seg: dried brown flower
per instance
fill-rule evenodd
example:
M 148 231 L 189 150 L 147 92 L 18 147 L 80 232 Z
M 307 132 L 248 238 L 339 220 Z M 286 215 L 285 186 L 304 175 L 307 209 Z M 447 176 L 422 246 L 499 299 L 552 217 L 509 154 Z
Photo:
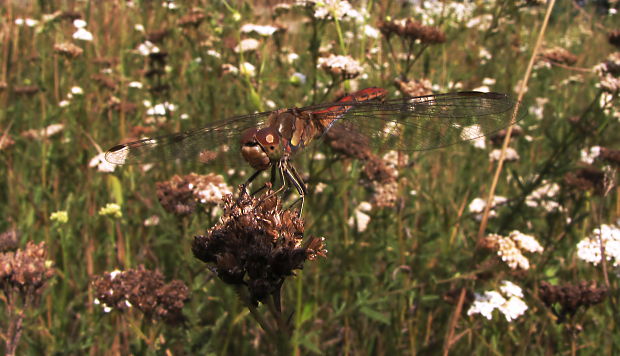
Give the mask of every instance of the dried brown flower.
M 18 95 L 32 96 L 40 91 L 40 88 L 36 85 L 26 85 L 24 86 L 14 86 L 13 88 L 13 92 Z
M 77 19 L 81 19 L 83 17 L 82 16 L 79 12 L 71 11 L 64 11 L 57 17 L 60 19 L 65 19 L 71 21 L 73 21 Z
M 17 231 L 13 229 L 10 229 L 0 234 L 0 253 L 4 253 L 4 252 L 16 250 L 18 246 L 18 239 L 19 235 Z
M 608 39 L 609 43 L 617 47 L 620 47 L 620 30 L 614 30 L 616 31 L 611 31 L 608 35 Z
M 0 134 L 0 151 L 4 150 L 14 145 L 16 143 L 15 142 L 10 135 L 6 134 Z
M 66 57 L 70 59 L 74 59 L 78 57 L 83 54 L 83 50 L 81 47 L 77 46 L 70 42 L 66 42 L 62 43 L 59 43 L 54 45 L 54 52 L 55 52 Z
M 249 195 L 241 188 L 238 199 L 229 194 L 224 201 L 224 214 L 217 225 L 208 230 L 206 235 L 195 236 L 192 246 L 194 256 L 204 262 L 212 265 L 212 269 L 224 283 L 246 286 L 250 303 L 256 304 L 268 297 L 277 295 L 286 277 L 294 275 L 293 270 L 302 268 L 305 261 L 314 259 L 318 256 L 326 256 L 322 238 L 309 237 L 303 243 L 304 222 L 297 212 L 289 209 L 283 210 L 281 199 L 270 190 L 258 197 Z
M 393 207 L 396 203 L 398 198 L 399 186 L 398 181 L 380 183 L 382 182 L 371 182 L 372 196 L 370 202 L 374 207 L 385 208 L 389 207 Z
M 418 40 L 424 44 L 435 44 L 444 43 L 446 40 L 446 36 L 439 28 L 432 26 L 427 26 L 412 19 L 403 19 L 399 20 L 395 20 L 379 23 L 379 29 L 385 37 L 389 40 L 392 35 L 396 35 L 408 41 L 414 41 Z
M 148 32 L 145 36 L 148 41 L 155 43 L 161 43 L 170 33 L 171 32 L 167 29 L 162 29 L 158 30 L 155 30 Z
M 183 321 L 182 309 L 185 303 L 189 298 L 189 289 L 181 280 L 174 280 L 166 284 L 163 275 L 158 271 L 148 270 L 142 265 L 137 268 L 124 271 L 115 271 L 95 277 L 92 283 L 95 295 L 95 304 L 102 304 L 106 313 L 113 309 L 124 311 L 134 307 L 142 312 L 146 318 L 153 320 L 163 320 L 168 323 L 174 324 Z
M 120 62 L 118 57 L 97 57 L 92 60 L 93 63 L 108 68 L 116 65 Z
M 29 241 L 25 249 L 19 249 L 14 252 L 8 252 L 0 253 L 0 288 L 6 293 L 16 293 L 22 296 L 22 300 L 29 298 L 38 298 L 42 292 L 46 282 L 54 275 L 54 270 L 51 265 L 46 259 L 45 241 L 38 244 Z
M 202 23 L 206 16 L 205 15 L 201 10 L 197 9 L 193 10 L 188 14 L 182 17 L 178 20 L 178 23 L 180 27 L 192 27 L 196 28 Z
M 152 62 L 157 64 L 163 67 L 165 64 L 166 60 L 168 56 L 168 52 L 163 50 L 158 51 L 160 52 L 152 52 L 148 54 L 148 56 L 151 61 Z
M 423 96 L 432 94 L 432 84 L 429 79 L 413 80 L 401 80 L 400 78 L 396 78 L 395 83 L 404 96 L 410 97 Z
M 117 87 L 116 81 L 112 78 L 102 73 L 92 74 L 91 79 L 95 81 L 100 87 L 114 91 Z
M 505 139 L 507 133 L 507 129 L 503 129 L 501 130 L 496 132 L 492 134 L 489 138 L 494 146 L 498 146 L 500 147 L 502 146 Z M 511 139 L 517 137 L 521 136 L 523 134 L 523 130 L 519 125 L 515 124 L 512 129 L 511 135 Z
M 605 179 L 605 173 L 601 170 L 593 166 L 587 165 L 589 166 L 584 166 L 574 171 L 566 173 L 563 178 L 564 184 L 575 189 L 585 191 L 592 190 L 599 194 L 600 194 L 604 191 Z
M 116 111 L 127 114 L 131 114 L 135 113 L 137 109 L 137 105 L 133 103 L 129 102 L 119 101 L 114 100 L 114 101 L 109 102 L 110 108 Z
M 541 61 L 545 61 L 554 64 L 572 65 L 576 63 L 578 58 L 573 54 L 564 48 L 558 47 L 549 48 L 543 49 L 539 55 L 538 60 Z
M 620 165 L 620 150 L 601 147 L 599 158 L 606 161 L 616 165 Z
M 395 182 L 398 175 L 397 169 L 393 166 L 384 162 L 384 160 L 376 156 L 374 156 L 367 160 L 364 167 L 364 173 L 367 179 L 372 182 L 384 183 L 388 183 Z
M 337 152 L 349 157 L 364 160 L 370 159 L 373 155 L 369 147 L 369 138 L 355 129 L 354 127 L 348 127 L 339 123 L 335 123 L 325 134 L 325 140 L 329 146 Z
M 566 284 L 558 286 L 551 285 L 547 282 L 543 281 L 540 286 L 540 297 L 547 307 L 551 308 L 558 318 L 558 323 L 563 322 L 567 316 L 570 317 L 576 313 L 579 307 L 587 308 L 593 305 L 603 302 L 607 295 L 608 289 L 605 287 L 597 287 L 596 281 L 583 281 L 578 284 Z M 559 304 L 560 310 L 555 308 L 555 304 Z

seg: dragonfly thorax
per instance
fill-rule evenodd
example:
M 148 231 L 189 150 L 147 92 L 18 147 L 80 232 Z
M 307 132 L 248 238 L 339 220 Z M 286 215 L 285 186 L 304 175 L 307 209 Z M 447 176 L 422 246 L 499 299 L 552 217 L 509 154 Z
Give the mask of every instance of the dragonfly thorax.
M 271 127 L 266 127 L 261 129 L 255 128 L 251 128 L 245 131 L 241 137 L 241 152 L 245 160 L 255 169 L 260 170 L 264 170 L 270 167 L 273 162 L 280 160 L 282 153 L 280 142 L 280 137 L 277 131 Z

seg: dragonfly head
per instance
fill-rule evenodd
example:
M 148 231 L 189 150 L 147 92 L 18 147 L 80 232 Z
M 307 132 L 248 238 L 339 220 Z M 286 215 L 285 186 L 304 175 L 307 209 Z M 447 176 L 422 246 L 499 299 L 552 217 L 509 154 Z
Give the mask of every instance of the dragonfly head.
M 251 128 L 245 131 L 241 137 L 241 151 L 244 158 L 252 167 L 258 170 L 263 170 L 269 168 L 272 162 L 279 160 L 282 156 L 280 142 L 280 138 L 276 130 L 270 127 L 260 129 L 256 128 Z

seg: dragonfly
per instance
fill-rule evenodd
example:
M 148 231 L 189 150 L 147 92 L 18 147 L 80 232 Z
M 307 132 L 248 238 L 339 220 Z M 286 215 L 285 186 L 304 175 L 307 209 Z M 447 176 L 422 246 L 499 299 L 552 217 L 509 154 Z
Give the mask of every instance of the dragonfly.
M 108 162 L 115 164 L 133 164 L 150 163 L 170 159 L 197 159 L 200 153 L 228 144 L 237 140 L 242 157 L 255 171 L 242 186 L 244 190 L 263 171 L 271 169 L 271 185 L 275 184 L 276 176 L 280 177 L 282 185 L 271 194 L 277 194 L 293 186 L 298 193 L 302 212 L 304 199 L 308 192 L 306 185 L 291 161 L 294 155 L 319 139 L 336 124 L 347 130 L 358 132 L 368 137 L 371 144 L 403 151 L 418 151 L 438 148 L 488 135 L 513 124 L 513 111 L 516 101 L 503 93 L 469 91 L 392 99 L 387 99 L 388 90 L 377 87 L 369 87 L 344 96 L 335 102 L 298 108 L 289 108 L 238 116 L 215 122 L 203 128 L 116 145 L 107 151 L 105 157 Z

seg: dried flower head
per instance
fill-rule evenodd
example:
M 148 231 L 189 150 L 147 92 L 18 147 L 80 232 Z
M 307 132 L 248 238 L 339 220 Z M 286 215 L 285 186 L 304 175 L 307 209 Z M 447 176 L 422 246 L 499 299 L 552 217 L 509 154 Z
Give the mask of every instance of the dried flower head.
M 503 146 L 503 141 L 504 141 L 507 133 L 507 129 L 503 129 L 501 130 L 496 132 L 489 136 L 489 138 L 494 146 L 499 147 Z M 523 130 L 520 125 L 515 124 L 512 128 L 511 135 L 511 139 L 517 137 L 521 136 L 523 134 Z
M 29 241 L 25 249 L 19 249 L 14 252 L 6 252 L 0 253 L 0 288 L 6 294 L 16 294 L 21 296 L 20 300 L 27 300 L 38 299 L 43 291 L 45 284 L 54 274 L 54 270 L 50 261 L 46 260 L 45 241 L 38 244 Z
M 36 85 L 25 85 L 21 86 L 14 86 L 13 88 L 13 92 L 18 95 L 31 96 L 32 96 L 40 91 L 40 88 Z
M 147 319 L 154 320 L 161 320 L 173 324 L 183 321 L 182 308 L 189 299 L 189 289 L 181 280 L 174 280 L 166 284 L 163 275 L 158 271 L 149 271 L 142 265 L 137 268 L 124 271 L 114 271 L 95 277 L 92 283 L 95 295 L 95 304 L 101 304 L 106 312 L 115 309 L 122 312 L 134 307 L 144 314 Z
M 146 40 L 152 43 L 161 43 L 170 33 L 169 29 L 164 28 L 163 29 L 155 30 L 147 32 L 145 35 Z
M 304 222 L 297 212 L 289 209 L 283 211 L 281 199 L 269 189 L 261 196 L 251 196 L 240 188 L 239 198 L 234 198 L 231 194 L 224 198 L 224 213 L 220 222 L 209 230 L 206 235 L 195 236 L 192 246 L 194 256 L 204 262 L 212 265 L 212 269 L 224 283 L 246 286 L 250 301 L 254 304 L 278 293 L 286 277 L 294 275 L 293 270 L 302 268 L 305 260 L 313 260 L 318 256 L 325 256 L 323 238 L 309 237 L 303 243 Z
M 335 123 L 325 134 L 325 139 L 329 146 L 339 153 L 351 158 L 356 158 L 362 160 L 370 159 L 374 155 L 369 148 L 369 138 L 352 127 L 348 127 L 339 123 Z
M 404 40 L 414 42 L 419 40 L 422 44 L 437 44 L 446 42 L 446 35 L 437 27 L 424 25 L 423 24 L 412 19 L 402 19 L 398 20 L 393 20 L 379 23 L 379 29 L 388 41 L 392 35 L 396 35 Z
M 116 90 L 117 86 L 116 80 L 102 73 L 92 74 L 91 79 L 96 83 L 102 88 L 108 89 L 112 91 Z
M 609 290 L 605 287 L 597 287 L 596 281 L 583 281 L 578 284 L 567 284 L 555 286 L 543 280 L 540 286 L 540 298 L 548 308 L 549 307 L 558 318 L 557 322 L 561 324 L 567 317 L 572 317 L 577 311 L 581 307 L 587 308 L 593 305 L 602 303 L 605 299 Z
M 0 253 L 4 253 L 4 252 L 16 250 L 18 247 L 18 243 L 19 233 L 14 229 L 10 229 L 0 234 Z
M 566 173 L 563 178 L 563 183 L 567 186 L 577 190 L 588 191 L 593 191 L 596 193 L 600 194 L 604 191 L 605 175 L 603 171 L 596 167 L 588 165 L 589 166 L 584 166 L 573 171 Z
M 363 70 L 361 64 L 350 56 L 336 55 L 331 54 L 329 57 L 319 57 L 318 62 L 319 67 L 335 77 L 340 77 L 343 79 L 351 79 L 355 78 L 361 74 Z
M 190 27 L 197 28 L 204 20 L 206 16 L 201 9 L 196 8 L 192 10 L 189 14 L 185 15 L 178 20 L 178 26 L 187 28 Z
M 400 78 L 396 78 L 395 83 L 404 96 L 411 97 L 423 96 L 432 94 L 432 84 L 429 79 L 413 80 L 401 80 Z
M 577 61 L 577 57 L 566 49 L 559 47 L 553 47 L 544 49 L 539 53 L 538 61 L 543 61 L 553 64 L 574 65 Z
M 601 147 L 600 155 L 600 159 L 610 163 L 617 166 L 620 166 L 620 150 L 607 148 L 605 147 Z
M 66 42 L 62 43 L 59 43 L 54 45 L 54 52 L 55 52 L 68 58 L 69 59 L 74 59 L 78 57 L 83 54 L 83 50 L 81 47 L 77 46 L 70 42 Z
M 614 30 L 616 31 L 611 31 L 608 35 L 608 39 L 609 43 L 615 46 L 620 48 L 620 30 Z
M 0 151 L 4 150 L 14 145 L 16 143 L 15 142 L 10 135 L 6 134 L 0 134 Z
M 595 72 L 599 75 L 599 86 L 604 90 L 609 93 L 614 94 L 620 92 L 620 52 L 614 52 L 607 57 L 606 60 L 598 64 L 593 68 Z

